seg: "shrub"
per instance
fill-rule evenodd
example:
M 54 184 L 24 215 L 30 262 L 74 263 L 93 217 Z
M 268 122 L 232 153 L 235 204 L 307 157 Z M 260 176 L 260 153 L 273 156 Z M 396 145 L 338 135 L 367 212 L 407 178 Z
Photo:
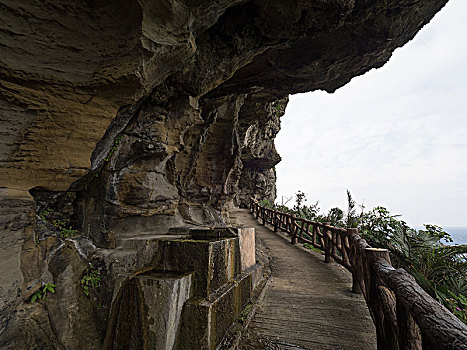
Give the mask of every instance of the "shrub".
M 100 271 L 92 266 L 91 264 L 85 271 L 80 281 L 83 287 L 84 294 L 89 297 L 90 292 L 90 288 L 98 288 L 100 285 L 101 280 Z

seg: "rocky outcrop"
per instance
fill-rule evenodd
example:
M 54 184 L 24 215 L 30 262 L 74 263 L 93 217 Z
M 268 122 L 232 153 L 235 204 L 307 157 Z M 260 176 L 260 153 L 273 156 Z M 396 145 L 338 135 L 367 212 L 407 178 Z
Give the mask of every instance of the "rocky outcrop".
M 37 271 L 32 271 L 32 265 L 28 270 L 24 276 L 21 267 L 22 257 L 34 247 L 34 231 L 35 207 L 33 198 L 27 192 L 14 190 L 0 189 L 0 225 L 1 229 L 0 234 L 1 241 L 0 252 L 2 263 L 0 266 L 0 329 L 2 329 L 9 323 L 9 318 L 22 299 L 18 298 L 26 293 L 25 286 L 32 275 L 37 274 Z
M 167 86 L 183 100 L 197 101 L 205 96 L 216 99 L 230 95 L 248 94 L 267 101 L 273 101 L 290 93 L 320 89 L 331 91 L 346 83 L 354 76 L 385 63 L 394 49 L 408 41 L 447 2 L 442 0 L 376 3 L 369 1 L 338 0 L 314 1 L 291 5 L 285 0 L 272 2 L 231 0 L 218 1 L 119 1 L 111 3 L 86 1 L 77 3 L 52 0 L 22 4 L 11 0 L 2 2 L 1 21 L 2 28 L 0 73 L 2 137 L 1 155 L 2 167 L 0 182 L 3 186 L 20 189 L 42 187 L 51 190 L 66 190 L 72 183 L 100 165 L 107 153 L 116 132 L 121 131 L 138 103 Z
M 21 2 L 6 0 L 0 5 L 0 234 L 1 273 L 0 278 L 0 348 L 74 348 L 99 348 L 103 344 L 117 276 L 141 267 L 133 250 L 123 248 L 127 239 L 152 237 L 167 233 L 173 227 L 225 225 L 229 223 L 229 209 L 234 205 L 245 206 L 252 194 L 271 201 L 275 198 L 275 164 L 281 160 L 274 147 L 274 138 L 279 129 L 288 94 L 321 89 L 332 92 L 355 76 L 385 64 L 395 49 L 410 40 L 445 4 L 447 0 L 392 0 L 388 1 L 320 0 L 303 2 L 251 0 L 173 0 L 63 1 L 53 0 Z M 99 270 L 99 294 L 94 289 L 86 297 L 81 279 Z M 47 296 L 32 304 L 32 296 Z M 42 291 L 52 285 L 55 293 Z
M 275 148 L 274 141 L 276 135 L 280 129 L 280 118 L 284 113 L 289 98 L 285 98 L 271 103 L 259 103 L 254 100 L 247 101 L 242 108 L 240 122 L 242 128 L 241 159 L 243 167 L 235 200 L 236 205 L 245 208 L 249 206 L 250 197 L 254 196 L 260 199 L 268 200 L 273 204 L 276 197 L 276 175 L 274 167 L 281 159 Z

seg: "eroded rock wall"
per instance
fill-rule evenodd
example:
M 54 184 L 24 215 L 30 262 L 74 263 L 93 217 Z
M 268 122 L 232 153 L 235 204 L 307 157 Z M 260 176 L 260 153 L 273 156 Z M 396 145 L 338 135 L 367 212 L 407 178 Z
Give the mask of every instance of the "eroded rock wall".
M 258 102 L 252 98 L 246 102 L 241 111 L 240 122 L 242 128 L 241 153 L 241 159 L 243 167 L 238 187 L 238 191 L 235 197 L 235 205 L 246 208 L 249 206 L 250 198 L 254 197 L 274 203 L 276 196 L 276 175 L 274 167 L 281 159 L 275 148 L 274 140 L 280 129 L 280 117 L 284 114 L 286 106 L 288 102 L 288 97 L 268 103 Z
M 136 253 L 122 249 L 122 242 L 133 236 L 157 235 L 179 226 L 214 226 L 227 224 L 231 205 L 246 206 L 251 195 L 273 201 L 275 196 L 275 164 L 281 160 L 273 145 L 287 101 L 288 94 L 322 89 L 332 92 L 355 76 L 383 65 L 395 49 L 410 40 L 445 4 L 446 0 L 391 0 L 387 1 L 321 0 L 308 1 L 220 0 L 168 0 L 90 1 L 51 0 L 22 2 L 6 0 L 0 5 L 0 206 L 0 347 L 9 349 L 46 348 L 100 348 L 103 343 L 117 276 L 143 267 Z M 84 295 L 81 280 L 92 268 L 101 272 L 100 290 Z M 31 297 L 53 283 L 56 293 L 48 292 L 46 299 L 32 304 Z

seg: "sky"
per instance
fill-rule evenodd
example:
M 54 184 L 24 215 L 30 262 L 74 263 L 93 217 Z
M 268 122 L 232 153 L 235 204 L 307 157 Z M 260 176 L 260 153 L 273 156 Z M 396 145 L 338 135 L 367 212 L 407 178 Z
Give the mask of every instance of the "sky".
M 450 0 L 428 25 L 423 28 L 411 42 L 396 50 L 387 65 L 355 78 L 332 94 L 320 91 L 291 95 L 275 144 L 282 160 L 277 166 L 277 203 L 293 196 L 299 190 L 306 193 L 309 205 L 319 199 L 320 208 L 325 212 L 335 206 L 346 209 L 346 192 L 348 188 L 357 203 L 363 203 L 367 209 L 382 205 L 414 227 L 420 227 L 424 224 L 434 224 L 444 227 L 467 226 L 467 27 L 465 23 L 467 0 Z

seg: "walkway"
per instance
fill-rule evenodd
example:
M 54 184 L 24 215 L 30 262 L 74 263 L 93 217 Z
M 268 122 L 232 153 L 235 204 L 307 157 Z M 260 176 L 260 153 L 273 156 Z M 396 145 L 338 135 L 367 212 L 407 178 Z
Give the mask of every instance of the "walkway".
M 256 313 L 249 326 L 248 335 L 242 340 L 239 348 L 243 350 L 258 349 L 305 349 L 336 350 L 376 349 L 376 338 L 375 329 L 363 297 L 351 292 L 351 278 L 349 273 L 337 264 L 325 264 L 323 255 L 294 246 L 282 236 L 259 224 L 248 210 L 238 210 L 232 214 L 241 226 L 256 228 L 256 236 L 269 251 L 272 273 L 270 281 L 263 298 L 259 303 Z

